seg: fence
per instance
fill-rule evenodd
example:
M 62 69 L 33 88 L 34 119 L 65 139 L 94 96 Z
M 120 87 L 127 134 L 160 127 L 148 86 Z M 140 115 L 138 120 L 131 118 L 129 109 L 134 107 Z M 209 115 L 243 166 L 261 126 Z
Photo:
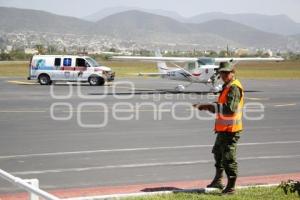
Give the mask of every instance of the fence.
M 0 170 L 0 177 L 1 177 L 15 185 L 26 190 L 30 195 L 30 200 L 38 200 L 40 196 L 41 197 L 46 200 L 60 200 L 59 198 L 47 192 L 40 189 L 39 187 L 39 183 L 37 179 L 33 179 L 27 180 L 16 177 L 5 171 L 1 169 Z

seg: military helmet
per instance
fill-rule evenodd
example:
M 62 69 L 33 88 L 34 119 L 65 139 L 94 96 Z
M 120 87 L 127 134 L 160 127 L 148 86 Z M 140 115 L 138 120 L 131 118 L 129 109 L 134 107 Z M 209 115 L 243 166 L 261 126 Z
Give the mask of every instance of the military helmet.
M 219 67 L 218 72 L 230 72 L 234 71 L 234 67 L 231 63 L 227 62 L 221 62 Z

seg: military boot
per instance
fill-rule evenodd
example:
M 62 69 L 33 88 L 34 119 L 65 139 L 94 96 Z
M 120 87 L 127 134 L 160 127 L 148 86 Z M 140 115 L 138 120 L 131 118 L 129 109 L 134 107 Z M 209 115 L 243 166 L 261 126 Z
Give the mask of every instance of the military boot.
M 226 188 L 222 191 L 222 194 L 230 194 L 228 195 L 232 194 L 235 194 L 236 190 L 235 189 L 236 178 L 237 179 L 236 177 L 230 177 L 229 176 L 228 181 Z
M 207 184 L 207 188 L 217 188 L 222 190 L 224 187 L 224 186 L 222 182 L 223 174 L 223 170 L 221 169 L 216 169 L 216 174 L 212 182 L 208 185 Z

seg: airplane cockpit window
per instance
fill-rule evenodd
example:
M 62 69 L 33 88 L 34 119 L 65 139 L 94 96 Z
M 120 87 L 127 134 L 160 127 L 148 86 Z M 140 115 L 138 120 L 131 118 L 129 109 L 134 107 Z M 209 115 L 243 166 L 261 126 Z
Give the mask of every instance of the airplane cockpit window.
M 200 66 L 207 65 L 214 65 L 215 63 L 213 58 L 200 58 L 198 61 L 198 62 Z
M 196 66 L 196 63 L 195 62 L 191 62 L 187 64 L 187 67 L 188 71 L 191 71 L 195 70 Z

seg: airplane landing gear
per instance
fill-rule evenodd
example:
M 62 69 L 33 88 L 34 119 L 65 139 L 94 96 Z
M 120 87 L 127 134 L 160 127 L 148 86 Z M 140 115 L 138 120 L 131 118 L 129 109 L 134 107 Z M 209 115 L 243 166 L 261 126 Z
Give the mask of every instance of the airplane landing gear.
M 175 90 L 179 92 L 183 92 L 185 90 L 185 86 L 183 85 L 177 85 L 179 86 L 175 87 Z
M 222 91 L 222 85 L 220 84 L 216 86 L 214 85 L 213 84 L 210 90 L 212 93 L 216 94 Z
M 220 77 L 217 73 L 217 70 L 216 73 L 211 77 L 212 83 L 210 90 L 210 92 L 215 93 L 213 94 L 217 94 L 222 91 L 222 85 L 220 81 Z
M 190 87 L 193 83 L 192 81 L 191 83 L 190 83 L 187 85 L 177 85 L 179 86 L 175 87 L 175 91 L 182 92 L 186 90 L 186 88 Z

